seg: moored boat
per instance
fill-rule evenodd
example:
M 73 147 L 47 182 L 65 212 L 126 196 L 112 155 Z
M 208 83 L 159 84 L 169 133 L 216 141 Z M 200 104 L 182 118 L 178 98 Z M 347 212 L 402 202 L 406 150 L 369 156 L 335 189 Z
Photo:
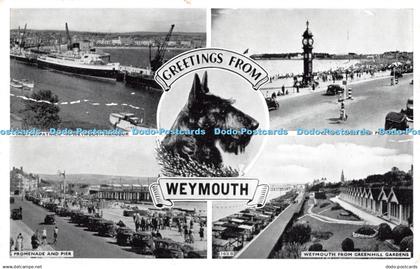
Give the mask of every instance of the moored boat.
M 154 79 L 154 72 L 149 69 L 144 69 L 144 71 L 125 72 L 124 78 L 126 83 L 133 86 L 137 86 L 144 87 L 144 86 L 149 87 L 154 90 L 161 91 L 162 91 L 161 87 L 158 84 Z
M 22 84 L 16 82 L 12 80 L 10 83 L 10 86 L 14 88 L 20 89 L 23 88 Z
M 18 48 L 12 48 L 10 52 L 10 59 L 14 59 L 20 62 L 22 62 L 28 64 L 36 64 L 37 60 L 37 54 Z
M 31 90 L 33 89 L 35 85 L 34 81 L 30 81 L 26 79 L 12 79 L 11 84 L 12 87 L 19 88 L 27 89 Z
M 123 112 L 119 113 L 111 113 L 109 117 L 110 122 L 114 128 L 122 129 L 123 130 L 128 131 L 132 131 L 132 129 L 150 129 L 144 123 L 144 117 L 136 117 L 134 113 L 128 113 Z

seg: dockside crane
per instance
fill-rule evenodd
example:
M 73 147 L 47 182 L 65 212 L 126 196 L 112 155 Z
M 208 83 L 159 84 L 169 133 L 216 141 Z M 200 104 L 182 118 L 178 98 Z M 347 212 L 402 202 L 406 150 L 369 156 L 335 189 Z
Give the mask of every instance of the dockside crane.
M 18 28 L 18 32 L 17 36 L 14 41 L 14 45 L 19 46 L 20 46 L 21 30 L 19 25 Z
M 25 46 L 25 38 L 27 26 L 27 25 L 26 23 L 22 34 L 19 41 L 19 46 L 22 48 L 26 47 Z
M 67 46 L 68 50 L 72 50 L 72 45 L 73 47 L 72 40 L 72 39 L 70 35 L 67 22 L 66 21 L 65 25 L 67 40 Z
M 175 25 L 173 24 L 172 24 L 169 31 L 166 36 L 163 42 L 158 45 L 157 50 L 155 56 L 151 61 L 150 59 L 150 65 L 153 72 L 157 71 L 164 61 L 164 58 L 168 44 L 169 41 L 172 35 Z

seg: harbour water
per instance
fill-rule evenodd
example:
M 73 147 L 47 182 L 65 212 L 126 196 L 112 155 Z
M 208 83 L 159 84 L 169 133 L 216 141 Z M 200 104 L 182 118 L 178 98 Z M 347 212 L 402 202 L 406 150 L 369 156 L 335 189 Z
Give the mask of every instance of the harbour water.
M 156 112 L 161 93 L 157 91 L 145 88 L 137 88 L 131 87 L 122 82 L 109 81 L 84 77 L 48 70 L 40 69 L 35 66 L 31 66 L 20 63 L 15 60 L 11 60 L 10 65 L 10 70 L 11 78 L 18 79 L 27 79 L 35 82 L 35 91 L 40 89 L 51 90 L 53 94 L 57 95 L 59 99 L 59 103 L 65 102 L 65 105 L 60 105 L 60 116 L 62 120 L 62 124 L 61 128 L 89 128 L 108 129 L 112 127 L 109 121 L 109 114 L 115 112 L 124 112 L 133 113 L 137 116 L 142 116 L 144 109 L 144 122 L 150 127 L 156 127 Z M 129 65 L 146 67 L 149 60 L 149 48 L 123 49 L 100 49 L 111 54 L 111 61 L 118 62 L 123 65 Z M 11 113 L 17 113 L 23 106 L 16 97 L 11 96 Z M 182 52 L 181 50 L 171 50 L 167 53 L 167 57 L 171 57 Z M 20 90 L 12 89 L 11 93 L 15 95 L 23 95 Z

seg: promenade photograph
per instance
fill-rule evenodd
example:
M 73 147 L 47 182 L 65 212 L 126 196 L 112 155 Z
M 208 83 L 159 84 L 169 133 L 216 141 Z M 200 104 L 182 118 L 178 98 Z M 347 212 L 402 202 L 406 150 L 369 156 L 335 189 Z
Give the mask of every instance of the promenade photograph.
M 61 8 L 63 9 L 10 9 L 10 120 L 12 128 L 37 128 L 45 131 L 50 128 L 117 129 L 128 132 L 132 128 L 143 129 L 156 128 L 156 114 L 158 102 L 163 91 L 154 80 L 154 73 L 163 63 L 174 56 L 191 49 L 205 47 L 206 43 L 206 11 L 201 9 L 77 9 Z
M 260 88 L 265 97 L 270 114 L 270 124 L 272 128 L 285 128 L 291 130 L 302 128 L 339 128 L 368 129 L 375 133 L 379 128 L 403 130 L 413 125 L 413 12 L 409 9 L 268 9 L 212 9 L 212 35 L 211 45 L 241 52 L 257 61 L 270 74 L 270 81 Z
M 156 137 L 144 137 L 140 139 L 133 137 L 94 137 L 90 138 L 72 137 L 14 137 L 10 142 L 10 257 L 27 257 L 24 253 L 31 253 L 54 251 L 69 253 L 67 257 L 80 258 L 205 258 L 207 254 L 207 202 L 176 202 L 172 208 L 159 209 L 154 206 L 148 186 L 157 181 L 160 168 L 153 155 Z
M 289 136 L 285 137 L 273 137 L 268 140 L 265 150 L 247 175 L 271 186 L 266 206 L 259 209 L 245 207 L 247 202 L 214 202 L 212 213 L 212 258 L 262 259 L 271 258 L 277 259 L 314 258 L 325 258 L 328 253 L 338 252 L 347 258 L 391 258 L 397 256 L 408 258 L 412 257 L 413 247 L 413 137 L 407 136 L 326 137 Z

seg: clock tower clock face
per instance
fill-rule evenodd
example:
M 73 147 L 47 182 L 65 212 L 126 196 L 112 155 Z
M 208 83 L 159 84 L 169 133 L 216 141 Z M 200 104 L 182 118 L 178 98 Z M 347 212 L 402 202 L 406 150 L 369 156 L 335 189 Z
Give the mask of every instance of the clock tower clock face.
M 302 41 L 303 46 L 304 45 L 307 45 L 308 43 L 308 39 L 304 38 Z
M 309 41 L 309 45 L 313 45 L 313 41 L 314 42 L 312 38 L 310 38 Z

